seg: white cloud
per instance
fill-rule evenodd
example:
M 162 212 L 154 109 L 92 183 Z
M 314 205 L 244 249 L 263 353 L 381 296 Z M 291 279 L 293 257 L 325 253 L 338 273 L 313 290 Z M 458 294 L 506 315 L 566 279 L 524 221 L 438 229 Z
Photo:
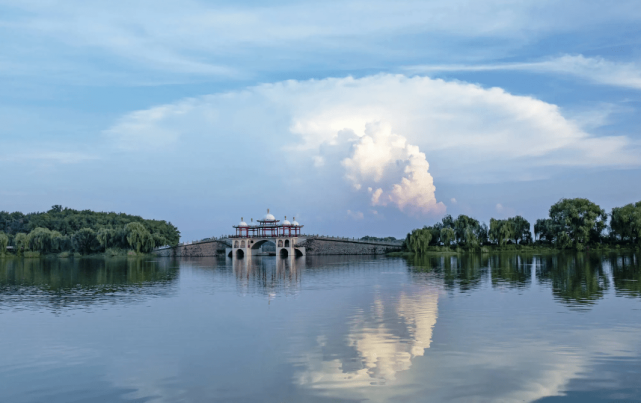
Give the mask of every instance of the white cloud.
M 359 211 L 355 211 L 347 210 L 347 215 L 352 218 L 356 220 L 361 220 L 364 218 L 364 214 L 363 213 Z
M 503 205 L 499 203 L 495 206 L 497 212 L 502 212 L 504 209 Z
M 537 62 L 470 65 L 427 65 L 406 67 L 407 71 L 424 73 L 434 71 L 481 71 L 514 70 L 527 71 L 539 73 L 553 73 L 570 75 L 585 79 L 595 83 L 629 88 L 641 89 L 641 64 L 633 63 L 613 62 L 600 57 L 585 57 L 581 55 L 566 55 L 559 57 Z
M 352 154 L 341 162 L 346 169 L 346 178 L 355 184 L 355 189 L 360 189 L 362 183 L 377 185 L 387 182 L 386 191 L 379 187 L 373 194 L 371 200 L 373 205 L 380 205 L 385 206 L 389 203 L 396 205 L 401 211 L 407 210 L 415 212 L 440 214 L 445 212 L 445 205 L 436 201 L 435 188 L 432 177 L 428 172 L 429 166 L 424 153 L 420 152 L 418 147 L 407 143 L 404 137 L 393 133 L 388 125 L 383 125 L 379 123 L 370 123 L 366 125 L 365 134 L 356 140 L 352 147 Z
M 576 122 L 566 117 L 557 106 L 531 97 L 512 95 L 499 88 L 485 88 L 472 84 L 398 75 L 376 75 L 357 79 L 350 77 L 303 81 L 290 81 L 260 85 L 242 90 L 188 99 L 135 112 L 122 118 L 105 133 L 119 148 L 140 152 L 169 153 L 166 157 L 203 170 L 240 174 L 254 183 L 273 183 L 277 180 L 324 201 L 341 199 L 349 192 L 356 195 L 341 210 L 364 211 L 371 205 L 394 206 L 407 212 L 443 211 L 444 206 L 437 202 L 434 184 L 441 180 L 464 183 L 482 183 L 542 178 L 564 167 L 638 167 L 641 163 L 638 146 L 624 136 L 593 137 Z
M 451 198 L 450 200 L 452 204 L 457 204 L 457 200 L 455 198 Z

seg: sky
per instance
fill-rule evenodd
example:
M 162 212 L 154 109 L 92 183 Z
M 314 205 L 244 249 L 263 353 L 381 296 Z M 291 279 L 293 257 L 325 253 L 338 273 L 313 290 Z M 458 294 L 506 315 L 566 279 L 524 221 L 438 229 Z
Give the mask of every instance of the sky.
M 521 215 L 532 223 L 547 216 L 549 207 L 561 198 L 586 197 L 607 210 L 641 200 L 641 5 L 638 0 L 609 2 L 587 0 L 387 1 L 264 2 L 244 1 L 109 1 L 0 0 L 0 211 L 42 212 L 57 204 L 72 208 L 121 212 L 170 221 L 180 229 L 183 242 L 231 233 L 233 224 L 263 217 L 268 207 L 278 219 L 297 217 L 305 233 L 346 236 L 404 236 L 408 231 L 439 221 L 446 214 L 466 214 L 483 221 Z

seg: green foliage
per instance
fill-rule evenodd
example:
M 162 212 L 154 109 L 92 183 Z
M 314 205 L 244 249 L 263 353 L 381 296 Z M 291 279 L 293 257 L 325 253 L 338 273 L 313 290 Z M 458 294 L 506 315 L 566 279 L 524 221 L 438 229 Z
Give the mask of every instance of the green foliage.
M 382 237 L 384 238 L 369 236 L 363 236 L 365 237 L 361 237 L 360 240 L 367 241 L 396 241 L 398 240 L 394 237 L 388 236 L 390 237 Z
M 492 218 L 490 221 L 489 234 L 489 240 L 501 246 L 505 245 L 509 241 L 514 238 L 514 230 L 512 225 L 510 221 L 506 220 L 501 220 Z
M 175 245 L 179 242 L 180 234 L 176 227 L 166 221 L 152 220 L 146 220 L 140 217 L 121 213 L 108 212 L 95 212 L 88 210 L 80 211 L 63 207 L 55 204 L 48 212 L 23 214 L 19 212 L 11 213 L 0 211 L 0 231 L 13 235 L 20 233 L 29 233 L 37 228 L 43 228 L 60 233 L 63 236 L 71 236 L 80 229 L 89 228 L 97 232 L 103 228 L 111 229 L 117 232 L 122 230 L 125 225 L 134 222 L 140 223 L 152 234 L 158 234 L 166 239 L 167 244 Z M 124 240 L 126 244 L 126 239 L 121 237 L 120 246 Z
M 9 238 L 4 232 L 0 232 L 0 255 L 2 255 L 6 252 L 9 241 Z
M 18 233 L 15 235 L 14 242 L 15 246 L 18 253 L 19 253 L 25 250 L 28 250 L 28 241 L 29 239 L 27 234 L 23 233 Z
M 97 239 L 95 231 L 90 228 L 83 228 L 76 232 L 72 237 L 72 243 L 74 250 L 82 254 L 88 254 L 93 253 L 98 251 L 99 247 L 99 243 Z
M 87 210 L 81 211 L 54 206 L 47 213 L 33 213 L 29 214 L 0 212 L 0 232 L 7 229 L 10 244 L 12 239 L 18 253 L 29 250 L 44 253 L 68 252 L 73 250 L 84 254 L 101 252 L 111 248 L 120 249 L 136 248 L 137 252 L 147 253 L 157 246 L 178 244 L 180 232 L 172 225 L 164 221 L 145 220 L 140 217 L 113 213 L 98 213 Z
M 552 235 L 558 248 L 564 248 L 601 241 L 601 235 L 606 226 L 607 215 L 603 209 L 586 199 L 580 198 L 573 199 L 562 199 L 550 208 L 550 215 Z
M 414 253 L 425 253 L 427 250 L 429 245 L 432 238 L 432 232 L 427 228 L 413 230 L 409 235 L 408 233 L 405 243 L 408 250 Z
M 155 239 L 153 235 L 149 233 L 144 226 L 139 223 L 130 223 L 125 226 L 127 240 L 130 246 L 135 249 L 137 253 L 144 252 L 146 253 L 151 251 L 155 246 Z M 163 239 L 162 236 L 159 235 L 159 239 Z
M 544 240 L 548 242 L 554 242 L 554 237 L 553 224 L 551 219 L 537 219 L 536 224 L 535 222 L 534 229 L 535 237 L 540 240 Z
M 611 228 L 611 236 L 622 241 L 627 241 L 632 244 L 638 244 L 641 239 L 641 201 L 634 204 L 630 204 L 612 209 L 610 226 Z
M 455 230 L 449 227 L 445 227 L 441 229 L 440 234 L 440 239 L 442 243 L 446 246 L 448 246 L 456 239 L 456 235 Z

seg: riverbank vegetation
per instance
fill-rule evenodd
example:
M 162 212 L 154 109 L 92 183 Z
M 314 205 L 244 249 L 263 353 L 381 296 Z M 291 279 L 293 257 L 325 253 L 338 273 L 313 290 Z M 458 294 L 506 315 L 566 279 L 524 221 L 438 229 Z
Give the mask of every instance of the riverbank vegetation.
M 641 248 L 641 201 L 634 204 L 613 208 L 610 214 L 588 199 L 577 198 L 561 200 L 550 207 L 548 218 L 538 219 L 534 225 L 534 237 L 531 224 L 521 216 L 517 216 L 505 219 L 490 219 L 490 227 L 467 215 L 460 215 L 455 219 L 448 215 L 434 225 L 416 229 L 407 235 L 403 244 L 403 252 L 399 254 L 424 254 L 428 252 L 481 252 L 523 250 L 536 250 L 540 251 L 572 249 L 580 251 L 588 249 L 600 249 Z
M 167 245 L 177 245 L 180 235 L 178 229 L 170 223 L 162 220 L 146 220 L 141 217 L 121 213 L 107 212 L 80 211 L 56 205 L 46 212 L 25 214 L 18 212 L 11 213 L 0 211 L 0 254 L 7 253 L 7 246 L 15 254 L 27 257 L 36 257 L 47 254 L 57 254 L 62 257 L 103 253 L 113 256 L 148 253 L 155 247 Z

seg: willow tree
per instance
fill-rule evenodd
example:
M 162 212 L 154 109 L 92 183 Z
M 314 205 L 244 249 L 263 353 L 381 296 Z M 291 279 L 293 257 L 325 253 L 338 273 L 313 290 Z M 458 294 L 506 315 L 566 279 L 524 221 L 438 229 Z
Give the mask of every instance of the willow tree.
M 27 234 L 25 233 L 20 232 L 15 235 L 14 242 L 17 251 L 19 252 L 28 249 L 28 244 L 29 238 Z
M 427 252 L 430 242 L 432 238 L 432 234 L 429 228 L 425 227 L 426 228 L 413 230 L 406 238 L 406 245 L 407 249 L 414 253 L 421 254 Z
M 512 235 L 515 243 L 523 243 L 531 241 L 531 225 L 526 219 L 521 216 L 516 216 L 508 219 L 509 224 L 510 222 Z
M 501 246 L 505 245 L 509 240 L 513 239 L 513 227 L 511 223 L 507 220 L 501 220 L 492 218 L 490 219 L 489 238 L 491 241 L 496 243 Z
M 3 232 L 0 232 L 0 255 L 2 255 L 6 252 L 9 241 L 9 237 Z
M 456 236 L 455 230 L 449 227 L 443 227 L 440 232 L 440 238 L 442 243 L 446 246 L 450 246 L 451 242 L 455 240 Z
M 102 228 L 97 232 L 96 237 L 101 246 L 105 250 L 114 244 L 114 240 L 116 231 L 108 228 Z
M 31 231 L 28 236 L 28 241 L 29 249 L 45 253 L 52 251 L 52 242 L 53 236 L 52 231 L 46 228 L 38 227 Z
M 125 230 L 127 234 L 127 240 L 130 246 L 135 249 L 137 253 L 144 252 L 150 252 L 155 246 L 155 238 L 142 224 L 138 223 L 130 223 L 125 226 Z

